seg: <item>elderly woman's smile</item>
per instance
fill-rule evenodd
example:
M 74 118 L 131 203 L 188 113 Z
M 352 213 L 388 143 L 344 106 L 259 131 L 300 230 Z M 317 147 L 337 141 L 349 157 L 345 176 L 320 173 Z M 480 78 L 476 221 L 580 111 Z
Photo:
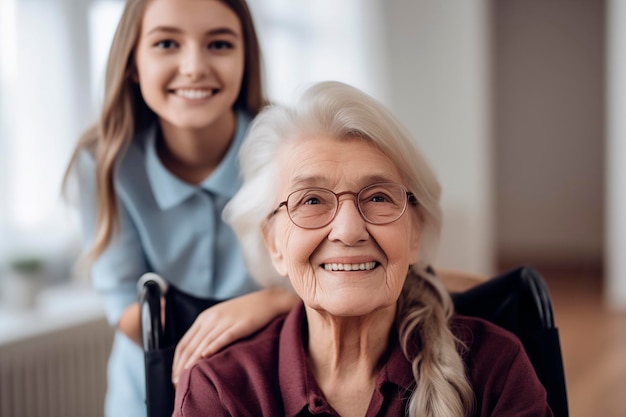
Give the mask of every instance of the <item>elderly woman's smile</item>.
M 323 264 L 324 269 L 328 271 L 368 271 L 373 269 L 379 264 L 374 261 L 370 262 L 366 262 L 356 263 L 343 263 L 327 262 Z

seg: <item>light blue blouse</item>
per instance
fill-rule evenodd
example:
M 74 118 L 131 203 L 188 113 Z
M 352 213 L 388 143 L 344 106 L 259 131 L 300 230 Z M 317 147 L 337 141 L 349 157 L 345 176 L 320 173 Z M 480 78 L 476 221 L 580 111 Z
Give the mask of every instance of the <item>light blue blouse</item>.
M 166 169 L 157 155 L 156 144 L 158 126 L 156 122 L 144 131 L 138 132 L 123 157 L 119 160 L 114 173 L 114 185 L 118 200 L 120 226 L 111 242 L 91 268 L 93 286 L 103 295 L 107 320 L 115 326 L 123 311 L 137 299 L 136 282 L 144 272 L 154 272 L 184 291 L 199 297 L 222 299 L 239 296 L 260 288 L 247 273 L 236 237 L 232 229 L 221 220 L 221 213 L 225 205 L 241 185 L 237 159 L 237 155 L 251 119 L 249 115 L 239 111 L 237 115 L 237 127 L 233 142 L 217 169 L 199 185 L 191 185 L 179 179 Z M 107 394 L 107 415 L 135 415 L 129 401 L 138 401 L 136 412 L 145 416 L 143 405 L 145 392 L 143 355 L 139 347 L 117 332 L 109 363 L 109 390 Z M 81 208 L 84 245 L 90 245 L 94 236 L 96 212 L 95 177 L 95 162 L 91 153 L 85 151 L 80 154 L 77 165 L 81 198 Z

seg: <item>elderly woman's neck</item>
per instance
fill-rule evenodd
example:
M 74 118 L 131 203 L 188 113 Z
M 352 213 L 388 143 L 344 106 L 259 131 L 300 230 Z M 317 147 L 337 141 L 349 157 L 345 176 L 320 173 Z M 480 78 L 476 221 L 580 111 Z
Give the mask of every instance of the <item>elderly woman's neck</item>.
M 388 347 L 389 336 L 395 319 L 395 306 L 374 312 L 366 317 L 336 317 L 316 311 L 307 307 L 307 315 L 309 336 L 308 351 L 309 364 L 320 387 L 333 407 L 339 412 L 344 400 L 361 400 L 366 409 L 374 389 L 375 380 L 379 370 L 380 359 L 385 353 Z M 347 409 L 345 415 L 350 414 Z

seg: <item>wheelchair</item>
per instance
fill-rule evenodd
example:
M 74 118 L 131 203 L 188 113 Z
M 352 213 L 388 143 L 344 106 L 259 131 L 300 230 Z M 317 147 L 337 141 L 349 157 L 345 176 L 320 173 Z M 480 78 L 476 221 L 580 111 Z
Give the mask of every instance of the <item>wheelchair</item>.
M 522 266 L 482 282 L 464 291 L 451 294 L 457 313 L 485 319 L 512 332 L 520 339 L 539 378 L 547 392 L 547 399 L 555 417 L 568 417 L 567 393 L 558 330 L 555 326 L 551 301 L 547 286 L 542 276 L 534 268 Z M 186 294 L 173 286 L 167 284 L 156 274 L 148 273 L 142 277 L 138 286 L 141 309 L 142 334 L 146 374 L 146 403 L 149 417 L 170 417 L 173 411 L 175 394 L 171 379 L 171 369 L 176 343 L 191 325 L 198 314 L 222 300 L 202 299 Z M 165 305 L 165 324 L 162 326 L 162 304 Z

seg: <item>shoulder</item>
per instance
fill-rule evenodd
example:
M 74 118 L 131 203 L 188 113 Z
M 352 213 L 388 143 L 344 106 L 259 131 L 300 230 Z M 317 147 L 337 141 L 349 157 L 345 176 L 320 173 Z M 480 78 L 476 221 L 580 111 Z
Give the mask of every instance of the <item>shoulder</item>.
M 83 207 L 83 211 L 91 211 L 95 208 L 96 196 L 96 162 L 93 147 L 85 146 L 78 150 L 71 165 L 69 173 L 76 182 L 82 203 L 86 205 L 87 201 L 90 208 Z
M 451 321 L 451 328 L 454 334 L 467 346 L 471 349 L 483 349 L 506 346 L 512 348 L 516 347 L 521 348 L 522 346 L 520 340 L 511 332 L 486 320 L 480 318 L 460 315 L 456 314 Z
M 122 172 L 135 168 L 137 163 L 145 160 L 145 152 L 146 142 L 148 138 L 156 135 L 157 128 L 156 124 L 149 126 L 135 134 L 132 139 L 120 151 L 116 159 L 115 173 L 118 177 Z M 82 174 L 96 171 L 96 145 L 97 139 L 94 139 L 88 143 L 84 145 L 77 151 L 76 162 L 78 172 Z
M 508 378 L 508 374 L 521 362 L 525 371 L 532 371 L 532 367 L 521 342 L 514 334 L 494 324 L 479 318 L 460 316 L 456 316 L 452 323 L 453 331 L 462 344 L 462 356 L 466 364 L 473 385 L 479 390 L 488 383 L 496 380 L 503 381 Z
M 149 177 L 147 169 L 147 153 L 148 142 L 156 140 L 156 136 L 158 133 L 158 125 L 154 123 L 136 132 L 131 140 L 120 152 L 117 158 L 114 169 L 113 176 L 114 185 L 119 198 L 127 205 L 136 205 L 140 207 L 153 200 L 152 193 L 152 188 L 148 186 L 149 182 Z
M 480 375 L 484 370 L 497 371 L 500 365 L 503 369 L 509 369 L 510 365 L 519 355 L 526 356 L 522 343 L 514 334 L 505 329 L 483 319 L 459 315 L 455 315 L 451 323 L 451 329 L 462 345 L 462 355 L 472 375 Z
M 117 160 L 117 164 L 116 169 L 118 173 L 135 169 L 139 165 L 143 165 L 146 157 L 146 145 L 149 140 L 155 140 L 158 130 L 158 126 L 156 123 L 147 126 L 134 134 L 132 138 L 121 151 Z
M 513 333 L 483 319 L 457 315 L 451 321 L 451 329 L 464 346 L 461 351 L 474 392 L 482 415 L 551 415 L 547 405 L 547 395 L 521 342 Z
M 245 109 L 243 108 L 237 107 L 236 109 L 235 107 L 235 112 L 237 119 L 238 123 L 242 126 L 246 127 L 251 123 L 255 116 Z
M 275 319 L 258 332 L 231 345 L 214 355 L 197 363 L 196 371 L 206 375 L 224 386 L 231 385 L 235 388 L 241 383 L 248 384 L 252 382 L 249 378 L 267 375 L 277 369 L 280 337 L 286 315 L 281 315 Z
M 176 392 L 176 410 L 182 415 L 192 415 L 203 410 L 211 409 L 218 415 L 259 415 L 268 409 L 276 410 L 274 404 L 276 393 L 280 391 L 278 377 L 278 357 L 280 333 L 284 323 L 285 316 L 280 316 L 254 335 L 234 343 L 211 357 L 200 361 L 183 374 Z

